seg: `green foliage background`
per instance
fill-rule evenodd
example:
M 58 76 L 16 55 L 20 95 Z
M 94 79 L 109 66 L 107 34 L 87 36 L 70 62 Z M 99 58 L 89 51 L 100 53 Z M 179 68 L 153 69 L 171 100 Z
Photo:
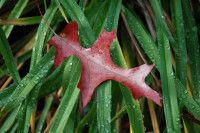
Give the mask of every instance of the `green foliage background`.
M 75 132 L 106 133 L 135 132 L 133 133 L 152 132 L 158 133 L 161 132 L 177 133 L 181 132 L 196 133 L 200 133 L 200 81 L 199 26 L 200 2 L 196 0 L 160 0 L 138 0 L 134 1 L 126 0 L 51 0 L 30 1 L 26 0 L 0 0 L 0 49 L 1 54 L 0 63 L 0 84 L 1 88 L 0 95 L 0 133 L 9 132 L 17 132 L 21 133 L 36 132 L 45 132 L 58 133 L 63 132 L 70 133 Z M 136 67 L 145 63 L 150 64 L 155 63 L 155 67 L 146 79 L 147 84 L 161 94 L 163 103 L 162 107 L 156 105 L 151 101 L 143 97 L 137 100 L 133 99 L 131 93 L 127 87 L 120 83 L 110 80 L 99 85 L 93 95 L 92 99 L 85 109 L 82 110 L 80 90 L 76 87 L 79 81 L 81 70 L 80 60 L 75 56 L 71 56 L 62 63 L 56 70 L 53 65 L 54 61 L 55 48 L 50 46 L 46 43 L 54 34 L 47 25 L 48 23 L 57 34 L 61 33 L 66 23 L 77 21 L 79 28 L 79 42 L 83 47 L 90 48 L 103 30 L 110 31 L 116 29 L 117 33 L 116 38 L 113 42 L 110 48 L 111 56 L 115 64 L 123 68 L 129 68 Z M 37 7 L 37 3 L 40 7 L 45 18 L 43 20 L 40 14 Z M 27 26 L 31 29 L 26 31 Z

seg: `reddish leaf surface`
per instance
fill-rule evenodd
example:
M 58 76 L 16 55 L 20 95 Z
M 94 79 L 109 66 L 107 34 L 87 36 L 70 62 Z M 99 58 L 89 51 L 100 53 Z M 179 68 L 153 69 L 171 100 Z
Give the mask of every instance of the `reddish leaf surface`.
M 109 48 L 115 37 L 115 30 L 111 32 L 107 32 L 103 30 L 100 36 L 96 41 L 92 47 L 88 49 L 86 49 L 80 46 L 78 38 L 78 26 L 76 22 L 71 23 L 67 25 L 64 30 L 61 34 L 61 36 L 55 35 L 47 42 L 55 47 L 56 51 L 54 64 L 57 68 L 62 62 L 62 61 L 72 55 L 76 55 L 81 61 L 81 77 L 78 86 L 80 88 L 82 96 L 83 107 L 85 107 L 90 100 L 94 90 L 100 83 L 106 80 L 111 79 L 115 80 L 122 83 L 127 86 L 130 90 L 132 94 L 135 99 L 139 98 L 140 96 L 144 96 L 150 99 L 159 105 L 161 105 L 160 100 L 161 99 L 158 93 L 150 88 L 144 81 L 145 77 L 149 74 L 154 65 L 147 65 L 145 64 L 139 67 L 131 69 L 127 69 L 121 68 L 115 65 L 112 60 L 110 56 L 110 52 Z

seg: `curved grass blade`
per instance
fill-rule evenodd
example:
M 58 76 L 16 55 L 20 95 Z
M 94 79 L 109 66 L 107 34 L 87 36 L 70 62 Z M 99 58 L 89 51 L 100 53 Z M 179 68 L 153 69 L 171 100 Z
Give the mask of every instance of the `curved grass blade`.
M 51 106 L 53 101 L 53 97 L 51 96 L 49 96 L 47 101 L 45 105 L 39 120 L 36 127 L 35 132 L 36 133 L 42 133 L 42 131 L 46 117 L 49 110 Z
M 200 69 L 200 65 L 199 44 L 197 28 L 192 12 L 190 8 L 190 5 L 188 0 L 182 0 L 184 21 L 185 27 L 186 36 L 187 46 L 188 53 L 190 66 L 191 70 L 192 81 L 193 89 L 193 94 L 194 98 L 197 103 L 200 103 Z
M 44 44 L 44 40 L 48 29 L 49 29 L 45 22 L 43 21 L 45 20 L 42 20 L 39 26 L 37 33 L 36 33 L 34 45 L 32 53 L 31 63 L 30 70 L 41 60 L 42 56 L 42 52 Z M 48 24 L 50 24 L 58 7 L 57 7 L 55 2 L 54 3 L 53 1 L 47 10 L 44 16 L 44 17 L 46 20 Z
M 175 85 L 173 77 L 170 75 L 174 73 L 173 72 L 170 53 L 170 49 L 168 40 L 165 35 L 159 23 L 157 23 L 157 35 L 159 51 L 160 55 L 160 64 L 159 64 L 161 79 L 163 94 L 163 98 L 164 110 L 167 128 L 167 132 L 174 132 L 178 133 L 182 132 L 180 130 L 179 124 L 180 126 L 180 120 L 179 111 L 176 93 Z
M 174 30 L 174 39 L 175 41 L 178 54 L 178 55 L 175 56 L 176 64 L 176 74 L 177 76 L 185 87 L 187 86 L 187 58 L 186 43 L 184 31 L 184 26 L 182 10 L 181 4 L 181 0 L 172 0 L 171 3 L 171 11 L 173 27 L 175 27 Z
M 10 112 L 8 116 L 4 122 L 0 129 L 1 133 L 5 133 L 10 129 L 16 118 L 20 110 L 21 105 L 16 108 L 11 112 Z
M 8 18 L 9 19 L 11 19 L 18 18 L 21 14 L 28 2 L 28 0 L 19 0 L 12 11 Z M 3 29 L 5 33 L 5 36 L 8 38 L 14 26 L 12 25 L 8 26 L 3 26 Z
M 0 50 L 3 57 L 5 61 L 7 67 L 9 71 L 12 76 L 12 77 L 16 83 L 18 83 L 22 80 L 21 79 L 18 72 L 15 62 L 13 57 L 12 52 L 10 48 L 7 40 L 1 26 L 0 27 L 0 35 L 1 33 L 0 40 Z
M 39 81 L 47 75 L 48 71 L 53 64 L 53 60 L 55 52 L 55 48 L 51 48 L 49 51 L 35 67 L 26 75 L 16 88 L 15 90 L 9 98 L 6 104 L 1 111 L 0 118 L 7 112 L 8 112 L 12 109 L 20 104 L 27 96 L 32 89 L 37 85 Z
M 77 85 L 79 81 L 80 77 L 81 68 L 80 65 L 80 61 L 79 61 L 75 64 L 74 62 L 74 68 L 75 70 L 73 74 L 72 72 L 72 77 L 69 84 L 67 89 L 65 93 L 57 110 L 55 116 L 54 120 L 49 132 L 52 133 L 58 132 L 62 132 L 64 128 L 74 106 L 79 95 L 80 89 L 77 88 Z M 66 66 L 64 71 L 65 73 L 65 70 L 69 70 L 68 69 Z
M 95 112 L 97 108 L 97 103 L 95 102 L 92 107 L 84 118 L 79 122 L 77 127 L 76 128 L 75 133 L 80 133 L 83 128 L 87 123 L 88 122 L 91 120 L 94 115 Z

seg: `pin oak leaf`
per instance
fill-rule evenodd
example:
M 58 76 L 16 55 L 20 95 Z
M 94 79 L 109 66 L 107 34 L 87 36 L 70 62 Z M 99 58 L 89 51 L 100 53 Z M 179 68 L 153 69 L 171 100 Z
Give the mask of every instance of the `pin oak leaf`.
M 149 74 L 154 65 L 147 65 L 145 64 L 135 68 L 129 69 L 120 68 L 114 64 L 110 56 L 110 46 L 115 38 L 115 29 L 111 32 L 107 32 L 104 29 L 101 34 L 92 47 L 87 49 L 80 46 L 79 42 L 78 31 L 78 24 L 75 22 L 67 25 L 64 30 L 61 34 L 63 36 L 55 35 L 47 42 L 52 45 L 56 48 L 54 64 L 57 68 L 62 62 L 62 61 L 72 55 L 76 56 L 80 59 L 81 63 L 81 75 L 80 80 L 78 84 L 78 88 L 80 88 L 82 96 L 83 107 L 85 107 L 90 100 L 94 90 L 101 83 L 106 80 L 111 79 L 115 80 L 122 83 L 130 89 L 132 96 L 136 99 L 140 97 L 140 96 L 144 96 L 150 99 L 159 105 L 161 105 L 160 100 L 161 99 L 158 93 L 150 88 L 144 81 L 146 76 Z

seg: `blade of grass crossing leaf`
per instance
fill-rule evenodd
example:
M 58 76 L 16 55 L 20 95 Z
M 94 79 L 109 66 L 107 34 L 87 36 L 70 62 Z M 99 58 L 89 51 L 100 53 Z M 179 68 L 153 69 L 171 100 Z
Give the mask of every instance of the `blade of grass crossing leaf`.
M 1 33 L 0 40 L 0 50 L 5 62 L 8 69 L 12 77 L 16 83 L 19 83 L 21 79 L 17 70 L 17 68 L 13 57 L 12 52 L 10 48 L 7 40 L 1 26 L 0 27 L 0 35 Z
M 172 21 L 174 29 L 174 39 L 176 44 L 178 55 L 175 56 L 176 64 L 176 74 L 177 76 L 185 87 L 187 86 L 187 80 L 186 82 L 187 76 L 187 58 L 186 43 L 184 31 L 184 26 L 183 17 L 182 13 L 181 0 L 172 0 L 170 4 L 171 4 L 171 9 Z
M 16 88 L 14 92 L 12 94 L 8 100 L 6 104 L 1 111 L 0 118 L 8 111 L 9 111 L 21 103 L 21 101 L 23 101 L 29 93 L 35 86 L 39 81 L 47 75 L 48 71 L 53 64 L 53 60 L 55 52 L 55 48 L 51 48 L 49 51 L 35 67 L 26 75 Z
M 70 85 L 72 81 L 71 80 L 73 76 L 71 73 L 74 73 L 76 70 L 76 66 L 75 68 L 76 64 L 80 61 L 79 60 L 76 56 L 70 56 L 70 57 L 67 62 L 65 66 L 64 72 L 62 80 L 62 85 L 63 91 L 62 89 L 62 94 L 66 94 L 64 93 L 66 92 L 69 85 L 69 83 Z M 63 132 L 72 133 L 74 132 L 74 128 L 76 120 L 76 112 L 78 105 L 77 107 L 78 103 L 78 99 L 77 99 L 72 111 L 68 119 L 64 129 Z
M 8 18 L 9 19 L 11 19 L 18 18 L 21 14 L 28 2 L 28 0 L 19 0 L 12 11 Z M 3 26 L 3 29 L 5 33 L 5 36 L 8 38 L 14 26 L 12 25 L 8 26 Z
M 123 98 L 125 102 L 127 109 L 127 110 L 129 117 L 130 125 L 133 132 L 144 132 L 144 127 L 142 117 L 141 117 L 142 115 L 138 101 L 133 99 L 132 95 L 127 87 L 120 83 L 119 82 L 119 86 L 121 90 Z M 125 68 L 127 68 L 120 46 L 116 38 L 116 42 L 111 45 L 111 50 L 113 62 L 120 67 Z
M 61 102 L 56 112 L 55 117 L 55 118 L 49 132 L 52 133 L 58 132 L 62 132 L 64 128 L 74 106 L 79 95 L 80 89 L 76 88 L 76 87 L 78 83 L 80 78 L 80 74 L 81 70 L 80 61 L 79 61 L 75 64 L 74 62 L 74 68 L 75 70 L 73 74 L 72 72 L 72 77 L 69 84 L 67 89 L 64 95 L 61 100 Z M 66 66 L 64 71 L 65 73 L 65 70 L 69 70 L 68 69 Z
M 183 10 L 184 21 L 185 27 L 186 36 L 187 46 L 188 53 L 190 66 L 191 70 L 192 82 L 193 88 L 193 92 L 194 98 L 196 102 L 200 103 L 200 68 L 200 60 L 199 49 L 199 43 L 197 31 L 197 26 L 196 26 L 194 18 L 192 12 L 190 8 L 190 5 L 188 0 L 182 0 Z
M 4 133 L 8 131 L 14 122 L 20 110 L 21 105 L 16 108 L 11 112 L 10 112 L 8 116 L 1 127 L 0 130 L 1 133 Z
M 111 81 L 107 81 L 101 84 L 97 87 L 97 120 L 98 128 L 99 132 L 106 133 L 110 133 L 111 131 L 111 95 Z M 94 29 L 93 27 L 94 33 L 96 38 L 99 38 L 98 37 L 102 31 L 107 21 L 110 7 L 111 3 L 111 0 L 107 0 L 109 1 L 105 1 L 101 6 L 101 8 L 99 12 L 98 11 L 97 19 L 95 20 Z
M 97 88 L 97 116 L 98 126 L 99 132 L 104 133 L 111 133 L 111 96 L 112 98 L 111 91 L 111 86 L 112 82 L 110 80 L 105 83 L 107 84 L 103 83 L 105 84 L 100 84 Z
M 160 58 L 160 69 L 161 79 L 163 94 L 163 99 L 165 118 L 166 118 L 167 132 L 171 133 L 172 132 L 177 132 L 175 133 L 181 132 L 180 129 L 179 124 L 180 126 L 180 120 L 179 111 L 176 93 L 175 85 L 173 77 L 170 75 L 173 74 L 171 59 L 170 54 L 171 54 L 170 51 L 169 43 L 164 33 L 161 28 L 160 24 L 158 22 L 157 24 L 157 36 L 159 48 Z
M 158 21 L 167 37 L 172 45 L 175 51 L 176 51 L 176 44 L 174 39 L 171 33 L 167 24 L 164 16 L 162 11 L 162 7 L 160 1 L 161 0 L 150 0 L 151 5 L 158 20 Z
M 47 102 L 46 102 L 41 115 L 36 127 L 35 132 L 36 133 L 42 133 L 43 131 L 42 130 L 44 126 L 46 117 L 49 110 L 51 106 L 53 101 L 53 97 L 51 96 L 49 96 Z
M 35 38 L 34 46 L 32 52 L 31 64 L 30 69 L 34 68 L 32 67 L 34 66 L 41 60 L 42 56 L 42 52 L 44 44 L 44 40 L 47 32 L 49 28 L 48 27 L 44 21 L 43 19 L 40 24 L 37 32 Z M 44 17 L 46 20 L 48 24 L 50 24 L 58 7 L 57 7 L 55 2 L 54 3 L 53 1 L 47 10 L 44 16 Z
M 143 121 L 141 116 L 141 112 L 140 107 L 138 101 L 134 100 L 131 93 L 127 87 L 122 84 L 120 84 L 121 91 L 127 107 L 127 111 L 129 116 L 130 125 L 132 130 L 132 132 L 137 133 L 144 133 L 145 131 Z
M 64 68 L 64 73 L 62 77 L 62 85 L 63 89 L 62 92 L 64 95 L 66 91 L 73 75 L 70 73 L 74 73 L 74 71 L 76 71 L 75 67 L 74 67 L 77 63 L 78 61 L 79 63 L 79 59 L 75 56 L 74 57 L 73 55 L 69 57 L 68 62 L 67 60 L 65 67 L 64 65 L 65 70 Z

